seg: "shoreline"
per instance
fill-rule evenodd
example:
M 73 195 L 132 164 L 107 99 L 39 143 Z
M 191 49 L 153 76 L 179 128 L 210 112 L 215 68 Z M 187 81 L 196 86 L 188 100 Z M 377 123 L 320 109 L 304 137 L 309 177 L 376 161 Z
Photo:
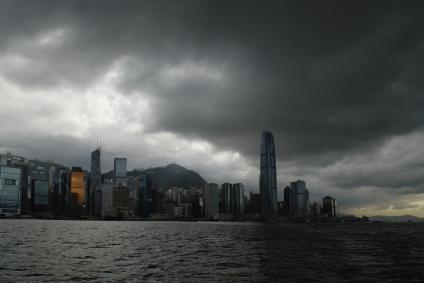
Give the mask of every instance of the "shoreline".
M 50 220 L 73 221 L 107 221 L 138 222 L 196 222 L 219 223 L 264 223 L 271 224 L 269 223 L 278 224 L 284 223 L 315 224 L 319 223 L 328 224 L 356 224 L 360 223 L 375 224 L 418 223 L 424 223 L 424 221 L 343 221 L 340 219 L 304 219 L 288 218 L 284 218 L 269 220 L 250 219 L 238 220 L 219 220 L 197 219 L 186 219 L 164 218 L 132 218 L 116 219 L 118 218 L 103 219 L 87 217 L 76 218 L 68 217 L 61 217 L 57 218 L 51 217 L 37 217 L 35 216 L 26 215 L 22 216 L 1 216 L 0 220 L 8 220 L 12 219 L 17 220 Z

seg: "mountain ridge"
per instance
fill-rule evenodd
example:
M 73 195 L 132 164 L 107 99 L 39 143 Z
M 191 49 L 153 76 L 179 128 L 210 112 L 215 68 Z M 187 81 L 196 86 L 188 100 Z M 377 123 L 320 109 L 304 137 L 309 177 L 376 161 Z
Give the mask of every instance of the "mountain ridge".
M 371 216 L 368 218 L 372 221 L 394 222 L 411 222 L 409 221 L 416 222 L 424 222 L 424 218 L 419 217 L 412 215 L 407 215 L 389 216 L 381 215 L 377 215 L 375 216 Z
M 127 177 L 132 176 L 136 177 L 142 175 L 155 176 L 154 180 L 157 187 L 162 189 L 166 189 L 172 187 L 199 187 L 203 186 L 207 182 L 197 172 L 188 169 L 180 165 L 175 163 L 171 163 L 162 167 L 153 167 L 145 169 L 134 169 L 131 171 L 127 171 Z M 112 170 L 101 175 L 104 178 L 109 178 L 109 179 L 113 177 L 113 170 Z

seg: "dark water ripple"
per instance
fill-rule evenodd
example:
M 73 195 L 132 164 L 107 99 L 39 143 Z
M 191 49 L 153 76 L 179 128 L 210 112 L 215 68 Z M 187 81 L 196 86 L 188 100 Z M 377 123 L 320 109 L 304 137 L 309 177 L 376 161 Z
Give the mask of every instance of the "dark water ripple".
M 65 221 L 31 220 L 0 220 L 0 282 L 129 282 L 152 281 L 214 281 L 237 282 L 241 281 L 332 282 L 376 282 L 424 282 L 424 224 L 407 223 L 403 224 L 297 224 L 229 223 L 138 222 Z

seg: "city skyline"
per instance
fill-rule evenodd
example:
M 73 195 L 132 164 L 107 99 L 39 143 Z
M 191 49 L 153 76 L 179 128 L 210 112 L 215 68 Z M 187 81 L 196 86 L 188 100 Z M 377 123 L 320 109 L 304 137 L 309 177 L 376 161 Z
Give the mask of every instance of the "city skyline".
M 198 172 L 210 182 L 242 182 L 247 190 L 258 188 L 260 134 L 265 128 L 273 132 L 276 143 L 277 186 L 280 200 L 283 187 L 298 179 L 307 181 L 311 200 L 327 195 L 334 196 L 348 212 L 358 215 L 424 215 L 424 147 L 422 82 L 423 50 L 421 3 L 388 1 L 383 5 L 371 2 L 327 2 L 323 3 L 270 1 L 259 6 L 255 2 L 183 1 L 178 4 L 165 1 L 120 3 L 104 1 L 101 8 L 86 2 L 50 1 L 1 1 L 0 9 L 3 13 L 0 28 L 0 101 L 1 111 L 0 151 L 43 160 L 53 160 L 64 165 L 90 168 L 90 154 L 96 147 L 96 140 L 100 135 L 103 139 L 101 165 L 105 172 L 113 169 L 113 157 L 128 158 L 128 169 L 161 166 L 174 161 Z

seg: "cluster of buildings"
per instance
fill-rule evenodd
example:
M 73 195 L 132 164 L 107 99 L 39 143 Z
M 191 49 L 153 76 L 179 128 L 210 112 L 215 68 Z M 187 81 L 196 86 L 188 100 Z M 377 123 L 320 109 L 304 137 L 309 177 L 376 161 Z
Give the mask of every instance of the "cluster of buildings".
M 242 183 L 224 183 L 220 186 L 214 183 L 207 183 L 199 187 L 182 187 L 159 188 L 154 174 L 142 174 L 135 176 L 127 176 L 127 160 L 123 158 L 114 158 L 113 177 L 106 178 L 101 171 L 101 149 L 98 148 L 91 153 L 91 170 L 87 171 L 80 167 L 67 168 L 58 164 L 53 166 L 41 162 L 35 163 L 10 153 L 0 155 L 0 216 L 28 214 L 40 217 L 53 217 L 70 218 L 87 217 L 101 219 L 131 218 L 231 220 L 292 218 L 301 217 L 337 217 L 336 199 L 328 196 L 323 198 L 322 204 L 315 202 L 311 204 L 309 200 L 309 192 L 304 181 L 300 180 L 291 183 L 284 190 L 284 201 L 277 201 L 277 178 L 275 148 L 272 132 L 263 132 L 262 137 L 260 159 L 259 193 L 252 193 L 247 197 Z
M 244 219 L 244 187 L 242 183 L 233 184 L 225 183 L 220 187 L 212 182 L 200 187 L 181 187 L 159 188 L 154 174 L 146 174 L 135 176 L 127 176 L 127 160 L 123 158 L 114 158 L 113 178 L 106 178 L 101 171 L 101 149 L 99 148 L 91 153 L 91 168 L 90 172 L 80 167 L 67 168 L 59 165 L 55 166 L 41 166 L 21 157 L 9 153 L 0 155 L 0 216 L 31 215 L 39 217 L 47 217 L 74 218 L 87 217 L 100 219 L 135 218 L 170 219 L 177 219 L 240 220 Z
M 277 196 L 277 184 L 276 161 L 274 138 L 272 132 L 266 131 L 262 133 L 260 159 L 260 175 L 259 179 L 260 195 L 260 219 L 274 219 L 280 217 L 336 217 L 337 213 L 336 200 L 329 196 L 324 197 L 322 201 L 322 205 L 316 202 L 311 204 L 309 200 L 309 192 L 304 181 L 300 180 L 291 183 L 284 190 L 284 201 L 278 201 Z
M 299 180 L 290 183 L 290 186 L 286 186 L 284 190 L 284 201 L 278 201 L 278 216 L 295 217 L 337 217 L 337 210 L 336 199 L 329 196 L 325 196 L 322 200 L 322 203 L 315 202 L 311 203 L 309 200 L 309 191 L 306 187 L 305 181 Z

